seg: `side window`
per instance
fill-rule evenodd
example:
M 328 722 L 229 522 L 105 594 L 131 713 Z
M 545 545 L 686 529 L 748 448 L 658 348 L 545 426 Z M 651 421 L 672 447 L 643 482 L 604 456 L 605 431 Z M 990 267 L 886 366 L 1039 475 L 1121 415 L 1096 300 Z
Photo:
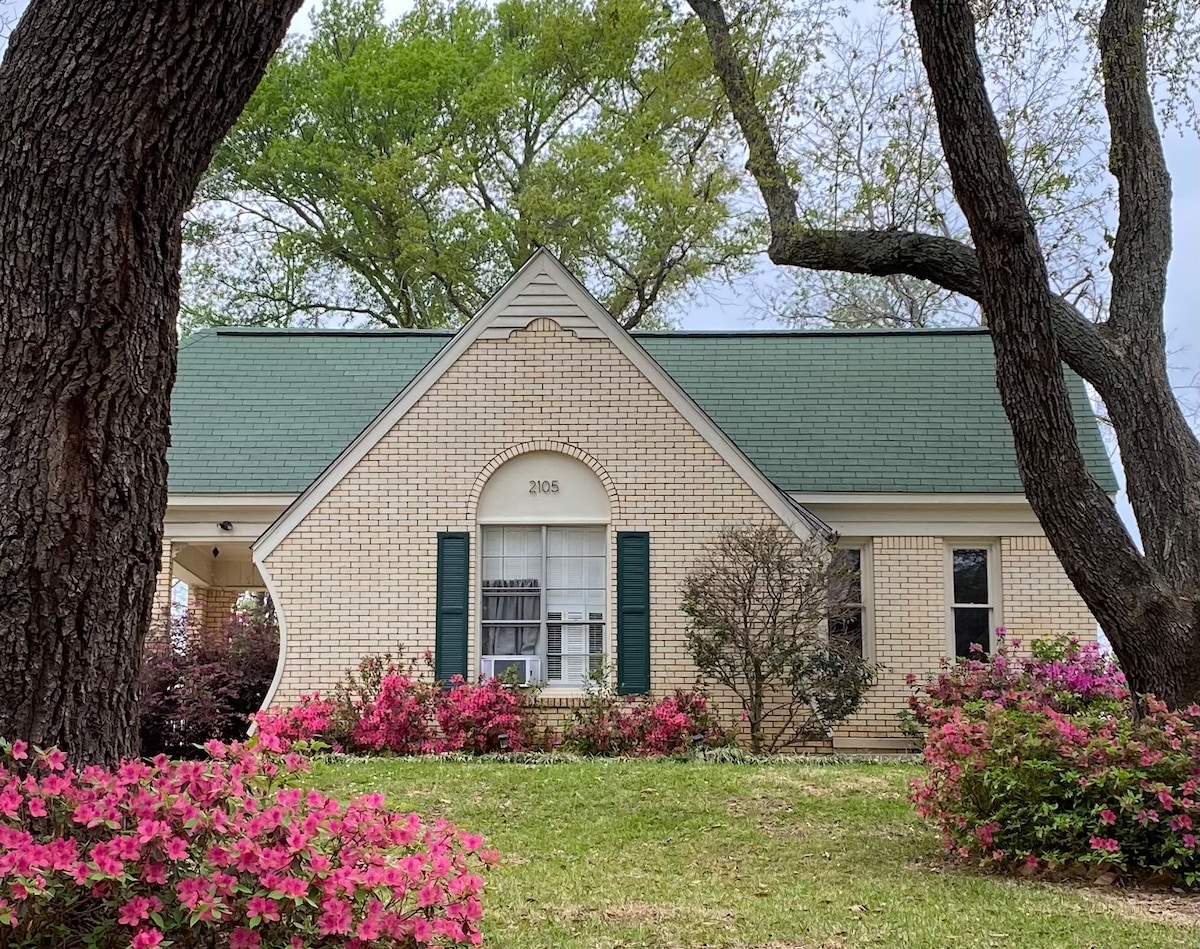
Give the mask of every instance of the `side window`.
M 996 625 L 995 607 L 994 552 L 989 546 L 955 546 L 950 549 L 950 612 L 951 634 L 955 657 L 986 656 L 992 651 L 992 632 Z
M 866 557 L 862 547 L 844 547 L 835 552 L 830 593 L 830 611 L 828 625 L 830 641 L 850 654 L 867 657 L 867 611 L 864 578 Z

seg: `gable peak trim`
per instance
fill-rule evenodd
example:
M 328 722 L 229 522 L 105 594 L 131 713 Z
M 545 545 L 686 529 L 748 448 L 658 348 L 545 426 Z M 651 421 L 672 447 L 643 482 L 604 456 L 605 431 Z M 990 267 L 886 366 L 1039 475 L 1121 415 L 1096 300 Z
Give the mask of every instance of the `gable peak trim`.
M 540 287 L 554 287 L 554 296 L 568 299 L 578 311 L 555 320 L 581 338 L 605 338 L 642 373 L 667 401 L 783 522 L 798 533 L 831 532 L 825 523 L 774 485 L 664 369 L 649 355 L 565 266 L 546 248 L 538 248 L 518 271 L 364 429 L 252 545 L 254 563 L 259 565 L 307 516 L 479 338 L 508 337 L 514 325 L 505 325 L 506 320 L 526 325 L 543 314 L 516 315 L 512 311 L 526 290 L 537 280 Z

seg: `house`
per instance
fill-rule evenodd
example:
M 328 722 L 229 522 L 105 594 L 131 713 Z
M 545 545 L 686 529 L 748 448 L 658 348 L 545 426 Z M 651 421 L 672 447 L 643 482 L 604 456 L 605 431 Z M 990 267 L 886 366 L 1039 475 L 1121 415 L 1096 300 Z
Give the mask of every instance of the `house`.
M 432 651 L 439 677 L 512 669 L 547 684 L 540 701 L 559 711 L 577 705 L 589 666 L 602 659 L 625 691 L 661 692 L 694 684 L 679 605 L 681 582 L 705 544 L 727 525 L 782 524 L 802 533 L 832 529 L 862 569 L 858 624 L 862 650 L 883 669 L 865 705 L 833 738 L 834 747 L 885 748 L 899 745 L 897 713 L 908 701 L 904 674 L 930 671 L 973 641 L 986 646 L 1000 624 L 1026 637 L 1067 633 L 1091 639 L 1096 625 L 1064 574 L 1022 493 L 1007 423 L 994 387 L 991 343 L 984 331 L 627 333 L 553 256 L 540 250 L 475 317 L 456 333 L 223 329 L 203 331 L 182 344 L 173 407 L 170 488 L 159 604 L 167 609 L 173 579 L 189 583 L 192 606 L 211 623 L 224 621 L 240 591 L 266 588 L 277 606 L 282 628 L 281 661 L 267 701 L 277 707 L 336 682 L 365 653 Z M 1117 487 L 1081 383 L 1071 376 L 1080 440 L 1096 479 L 1110 493 Z

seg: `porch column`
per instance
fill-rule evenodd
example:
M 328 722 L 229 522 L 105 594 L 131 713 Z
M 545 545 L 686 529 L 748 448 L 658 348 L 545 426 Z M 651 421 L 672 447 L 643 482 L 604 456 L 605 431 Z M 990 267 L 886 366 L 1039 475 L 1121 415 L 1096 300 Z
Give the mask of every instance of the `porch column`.
M 174 582 L 174 548 L 171 540 L 164 537 L 162 544 L 162 550 L 159 569 L 157 575 L 151 624 L 153 628 L 161 624 L 165 624 L 170 621 L 172 604 L 172 593 Z
M 219 632 L 228 625 L 232 617 L 234 608 L 241 591 L 230 588 L 214 587 L 193 587 L 188 591 L 196 596 L 189 603 L 192 619 L 198 622 L 202 629 L 208 632 Z

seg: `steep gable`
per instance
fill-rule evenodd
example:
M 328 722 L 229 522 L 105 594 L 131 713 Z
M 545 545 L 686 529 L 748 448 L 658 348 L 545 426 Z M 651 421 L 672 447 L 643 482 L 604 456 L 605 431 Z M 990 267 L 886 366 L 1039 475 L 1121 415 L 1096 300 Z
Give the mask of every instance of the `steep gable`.
M 510 340 L 524 334 L 557 336 L 611 349 L 658 392 L 668 406 L 762 502 L 780 520 L 801 531 L 824 530 L 826 526 L 772 484 L 742 452 L 552 255 L 541 249 L 438 354 L 308 488 L 256 543 L 256 559 L 265 558 L 359 464 L 472 348 L 490 342 Z M 612 378 L 599 377 L 571 383 L 576 395 L 582 394 L 585 403 L 620 392 Z M 527 387 L 505 395 L 502 404 L 513 414 L 530 411 L 527 401 L 538 393 Z M 550 402 L 552 409 L 563 414 L 565 441 L 570 443 L 578 415 L 567 409 L 567 392 Z M 487 392 L 494 373 L 506 372 L 503 355 L 480 376 L 478 399 L 498 398 Z M 548 366 L 537 373 L 538 378 L 552 377 L 555 368 Z

